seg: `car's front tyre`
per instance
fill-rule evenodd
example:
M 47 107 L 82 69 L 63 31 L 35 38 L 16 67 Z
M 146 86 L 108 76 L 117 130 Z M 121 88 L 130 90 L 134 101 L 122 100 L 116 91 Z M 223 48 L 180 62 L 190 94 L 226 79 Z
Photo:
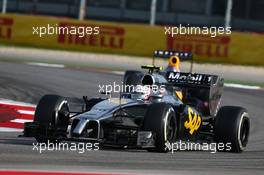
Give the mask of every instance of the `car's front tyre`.
M 167 146 L 166 147 L 166 143 L 170 144 L 175 142 L 176 141 L 176 137 L 177 123 L 175 112 L 172 106 L 166 103 L 155 103 L 150 105 L 148 109 L 144 119 L 143 130 L 148 131 L 150 131 L 154 134 L 155 148 L 152 149 L 148 149 L 148 151 L 161 152 L 168 152 L 169 150 Z
M 69 109 L 67 100 L 63 97 L 55 95 L 44 95 L 40 100 L 38 104 L 35 112 L 34 121 L 35 122 L 39 124 L 38 132 L 35 137 L 35 139 L 39 142 L 45 142 L 49 141 L 53 142 L 57 140 L 59 137 L 64 136 L 66 135 L 69 122 Z

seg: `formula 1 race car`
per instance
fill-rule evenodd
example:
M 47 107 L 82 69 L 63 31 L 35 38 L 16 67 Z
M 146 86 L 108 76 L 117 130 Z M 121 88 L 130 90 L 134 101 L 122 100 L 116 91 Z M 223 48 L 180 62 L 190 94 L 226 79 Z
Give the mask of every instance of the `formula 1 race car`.
M 126 71 L 124 76 L 123 83 L 125 86 L 124 90 L 120 93 L 119 98 L 83 98 L 84 104 L 82 111 L 78 112 L 69 111 L 70 107 L 67 98 L 55 95 L 46 95 L 40 99 L 36 109 L 33 122 L 25 123 L 24 136 L 29 137 L 35 137 L 38 142 L 57 141 L 69 140 L 72 141 L 93 141 L 98 142 L 105 146 L 132 148 L 141 148 L 156 152 L 167 152 L 171 149 L 167 145 L 180 140 L 183 141 L 231 144 L 228 151 L 235 152 L 242 152 L 246 147 L 248 141 L 250 125 L 249 115 L 245 108 L 234 106 L 226 106 L 220 107 L 221 97 L 224 83 L 222 78 L 216 75 L 211 75 L 188 72 L 179 72 L 179 65 L 181 60 L 192 60 L 192 54 L 185 52 L 163 51 L 155 51 L 153 59 L 153 64 L 156 57 L 165 58 L 169 60 L 169 66 L 164 70 L 153 65 L 141 66 L 148 71 Z

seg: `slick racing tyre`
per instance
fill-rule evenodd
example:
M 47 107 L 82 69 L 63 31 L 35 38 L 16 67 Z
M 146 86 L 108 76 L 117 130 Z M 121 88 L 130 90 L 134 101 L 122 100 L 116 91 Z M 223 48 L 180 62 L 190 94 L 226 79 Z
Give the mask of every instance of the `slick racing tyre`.
M 64 136 L 66 135 L 69 122 L 69 109 L 68 104 L 65 98 L 55 95 L 44 95 L 40 100 L 35 111 L 34 122 L 39 123 L 40 129 L 39 127 L 39 132 L 35 137 L 35 139 L 39 142 L 47 142 L 48 140 L 52 142 L 56 141 L 59 137 Z M 52 128 L 51 130 L 50 132 L 50 128 Z
M 168 143 L 170 144 L 175 142 L 176 140 L 176 133 L 177 128 L 176 117 L 173 107 L 171 105 L 164 103 L 155 103 L 151 105 L 150 105 L 147 111 L 144 119 L 143 130 L 146 131 L 151 131 L 154 136 L 155 146 L 156 147 L 152 149 L 148 149 L 148 151 L 155 152 L 168 152 L 169 150 L 167 146 L 164 144 Z
M 218 144 L 219 143 L 231 144 L 231 150 L 226 150 L 224 151 L 229 151 L 239 153 L 245 150 L 248 141 L 250 129 L 250 123 L 249 116 L 246 110 L 246 109 L 240 107 L 230 106 L 225 106 L 220 108 L 216 117 L 215 128 L 215 140 Z M 220 150 L 223 151 L 225 150 Z

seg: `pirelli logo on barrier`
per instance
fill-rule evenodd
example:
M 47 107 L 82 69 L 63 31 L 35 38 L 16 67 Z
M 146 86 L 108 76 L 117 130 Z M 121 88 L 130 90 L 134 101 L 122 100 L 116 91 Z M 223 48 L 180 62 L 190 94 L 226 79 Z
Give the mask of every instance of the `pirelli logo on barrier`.
M 204 57 L 218 57 L 227 58 L 229 55 L 229 48 L 230 40 L 231 40 L 230 36 L 217 36 L 213 38 L 208 35 L 179 35 L 172 37 L 168 35 L 167 38 L 167 46 L 168 50 L 179 50 L 183 51 L 192 52 L 194 55 Z
M 0 40 L 11 40 L 12 36 L 12 32 L 13 20 L 12 18 L 8 18 L 0 17 Z
M 149 56 L 155 49 L 193 52 L 195 60 L 203 62 L 227 63 L 234 64 L 257 65 L 264 65 L 264 59 L 262 59 L 264 52 L 262 48 L 264 41 L 264 35 L 258 35 L 250 33 L 234 32 L 229 35 L 216 35 L 214 38 L 209 35 L 183 35 L 179 34 L 171 36 L 164 34 L 163 27 L 159 26 L 153 27 L 149 27 L 145 25 L 133 24 L 128 24 L 93 21 L 84 21 L 70 20 L 50 17 L 40 16 L 13 14 L 0 15 L 0 43 L 14 45 L 50 48 L 55 48 L 93 52 L 134 55 L 139 56 Z M 63 33 L 58 32 L 60 26 L 68 28 L 67 32 Z M 84 35 L 82 26 L 87 28 L 92 27 L 92 35 L 89 30 Z M 45 33 L 39 37 L 34 32 L 36 28 Z M 99 27 L 100 33 L 95 35 L 94 27 Z M 52 34 L 48 34 L 50 25 L 51 29 Z
M 60 33 L 58 36 L 58 44 L 73 45 L 103 48 L 119 49 L 123 49 L 124 47 L 124 38 L 125 32 L 124 28 L 118 27 L 100 25 L 99 27 L 100 33 L 97 35 L 90 35 L 86 34 L 85 36 L 81 37 L 77 34 L 70 34 Z M 94 25 L 82 24 L 70 23 L 66 23 L 64 22 L 59 24 L 60 27 L 70 27 L 74 26 L 75 27 L 84 26 L 95 27 Z

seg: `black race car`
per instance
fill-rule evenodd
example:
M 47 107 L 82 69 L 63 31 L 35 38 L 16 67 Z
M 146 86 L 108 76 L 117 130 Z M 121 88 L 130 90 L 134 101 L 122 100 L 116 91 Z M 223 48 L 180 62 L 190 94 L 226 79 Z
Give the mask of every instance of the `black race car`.
M 242 152 L 246 147 L 248 141 L 250 124 L 249 117 L 247 110 L 242 107 L 234 106 L 226 106 L 220 107 L 221 96 L 224 84 L 223 79 L 216 75 L 210 75 L 187 72 L 179 72 L 179 66 L 180 60 L 192 59 L 192 54 L 184 52 L 162 51 L 155 51 L 154 57 L 160 57 L 169 59 L 169 66 L 164 70 L 153 65 L 142 66 L 143 69 L 147 69 L 149 71 L 126 71 L 123 82 L 125 89 L 120 93 L 119 98 L 83 98 L 84 105 L 81 112 L 71 111 L 67 98 L 55 95 L 46 95 L 42 97 L 37 106 L 33 122 L 25 123 L 24 136 L 31 137 L 35 137 L 38 142 L 57 141 L 69 140 L 76 141 L 92 141 L 99 142 L 104 146 L 110 146 L 132 148 L 143 148 L 150 151 L 161 152 L 168 152 L 171 148 L 169 145 L 178 141 L 217 143 L 229 144 L 230 148 L 229 151 L 236 152 Z

